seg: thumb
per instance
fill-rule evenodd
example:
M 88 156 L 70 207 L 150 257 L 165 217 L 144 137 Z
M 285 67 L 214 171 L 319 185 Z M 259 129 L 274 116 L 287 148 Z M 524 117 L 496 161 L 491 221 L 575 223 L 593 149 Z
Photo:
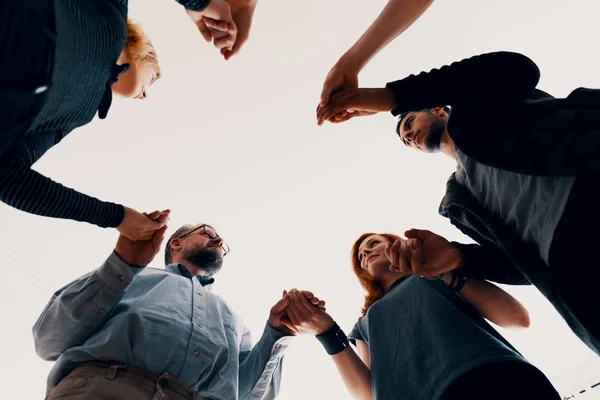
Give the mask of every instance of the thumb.
M 328 102 L 330 97 L 331 91 L 332 91 L 329 83 L 325 82 L 321 93 L 319 106 L 324 107 Z
M 420 240 L 425 240 L 430 233 L 428 230 L 422 230 L 413 228 L 413 229 L 408 230 L 404 233 L 407 238 L 419 239 Z
M 152 238 L 152 244 L 154 248 L 155 249 L 159 249 L 164 239 L 164 236 L 167 229 L 166 225 L 160 229 L 155 232 Z
M 156 210 L 150 213 L 142 213 L 149 218 L 149 219 L 154 220 L 160 216 L 160 211 Z
M 281 299 L 272 307 L 271 312 L 273 314 L 279 314 L 285 311 L 285 310 L 288 305 L 289 301 L 288 297 L 285 297 Z
M 204 21 L 204 19 L 199 20 L 196 24 L 201 34 L 207 43 L 212 41 L 212 37 L 211 33 L 209 29 L 206 25 Z

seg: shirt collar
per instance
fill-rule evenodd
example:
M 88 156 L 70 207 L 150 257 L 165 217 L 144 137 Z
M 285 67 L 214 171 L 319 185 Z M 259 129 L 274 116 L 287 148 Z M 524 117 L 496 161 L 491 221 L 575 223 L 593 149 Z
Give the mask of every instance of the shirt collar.
M 213 277 L 201 275 L 193 276 L 187 267 L 183 264 L 178 263 L 176 264 L 171 264 L 165 267 L 165 270 L 172 273 L 178 274 L 190 279 L 194 278 L 198 280 L 200 284 L 204 287 L 210 288 L 215 280 Z

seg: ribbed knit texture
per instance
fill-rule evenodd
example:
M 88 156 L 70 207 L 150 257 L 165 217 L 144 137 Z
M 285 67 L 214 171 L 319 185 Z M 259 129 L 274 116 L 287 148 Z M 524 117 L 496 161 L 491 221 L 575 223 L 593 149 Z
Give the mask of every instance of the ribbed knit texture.
M 47 94 L 47 100 L 30 127 L 26 136 L 0 159 L 0 200 L 13 207 L 37 215 L 88 222 L 103 227 L 116 227 L 123 221 L 124 209 L 121 205 L 101 201 L 59 184 L 31 169 L 32 165 L 48 150 L 74 129 L 88 123 L 93 119 L 105 91 L 110 89 L 108 85 L 112 69 L 124 47 L 126 36 L 127 0 L 100 0 L 92 1 L 70 0 L 55 0 L 56 47 L 51 87 Z M 202 10 L 209 4 L 209 0 L 178 0 L 181 5 L 194 10 Z

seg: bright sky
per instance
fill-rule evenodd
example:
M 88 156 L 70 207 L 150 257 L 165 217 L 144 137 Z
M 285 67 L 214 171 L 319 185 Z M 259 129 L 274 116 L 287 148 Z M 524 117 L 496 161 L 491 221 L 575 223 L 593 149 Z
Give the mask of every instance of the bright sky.
M 233 248 L 213 288 L 243 317 L 258 340 L 270 309 L 285 288 L 309 289 L 328 302 L 328 311 L 348 333 L 359 315 L 363 294 L 350 269 L 349 250 L 356 237 L 367 230 L 401 233 L 411 227 L 430 229 L 452 240 L 469 241 L 436 212 L 454 164 L 440 155 L 422 155 L 403 147 L 393 133 L 395 119 L 386 114 L 333 126 L 316 127 L 315 110 L 323 79 L 334 62 L 359 36 L 382 9 L 386 0 L 288 1 L 259 0 L 251 39 L 239 56 L 225 63 L 216 50 L 204 42 L 181 8 L 172 0 L 130 1 L 130 16 L 145 26 L 159 53 L 164 75 L 145 102 L 115 101 L 106 121 L 97 120 L 73 133 L 35 165 L 36 169 L 65 184 L 102 199 L 122 203 L 140 210 L 173 209 L 169 233 L 184 223 L 203 221 L 213 224 Z M 515 50 L 530 56 L 543 71 L 539 88 L 562 97 L 578 86 L 600 88 L 598 47 L 600 4 L 597 0 L 550 0 L 438 0 L 414 26 L 375 58 L 360 76 L 361 86 L 378 87 L 391 80 L 480 53 L 496 50 Z M 0 375 L 4 383 L 3 398 L 43 398 L 47 375 L 52 365 L 36 357 L 30 330 L 52 293 L 75 278 L 99 266 L 114 248 L 118 232 L 80 223 L 42 218 L 15 211 L 2 204 L 0 208 L 0 264 L 5 265 L 0 301 L 3 320 Z M 529 308 L 532 324 L 530 330 L 500 331 L 531 361 L 549 376 L 565 396 L 600 382 L 600 360 L 575 337 L 545 299 L 533 288 L 507 288 Z M 281 399 L 349 398 L 332 362 L 314 337 L 297 337 L 285 356 Z M 162 251 L 151 266 L 161 267 Z M 590 393 L 576 398 L 599 398 Z

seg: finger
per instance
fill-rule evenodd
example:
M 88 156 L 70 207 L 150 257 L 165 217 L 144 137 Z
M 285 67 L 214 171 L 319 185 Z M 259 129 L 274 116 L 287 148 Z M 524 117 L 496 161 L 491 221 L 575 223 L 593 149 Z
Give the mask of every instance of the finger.
M 347 115 L 342 118 L 333 118 L 329 120 L 332 123 L 337 124 L 348 121 L 348 120 L 358 116 L 357 114 L 353 113 L 348 113 Z
M 286 312 L 288 317 L 291 322 L 295 327 L 300 326 L 302 322 L 301 319 L 295 310 L 290 306 L 286 307 Z
M 150 213 L 142 213 L 145 215 L 150 219 L 153 220 L 157 219 L 160 215 L 160 211 L 156 210 Z
M 412 251 L 409 245 L 405 243 L 402 247 L 399 240 L 399 248 L 400 246 L 403 248 L 400 250 L 399 257 L 398 255 L 399 260 L 400 272 L 408 273 L 412 272 L 411 265 L 410 267 L 410 263 L 412 256 Z
M 331 93 L 333 90 L 333 88 L 328 79 L 326 81 L 323 86 L 320 98 L 320 106 L 323 107 L 328 103 Z
M 320 301 L 317 305 L 317 307 L 321 309 L 323 311 L 325 311 L 326 307 L 326 302 L 324 301 Z
M 421 240 L 425 240 L 430 233 L 431 235 L 431 232 L 427 230 L 414 229 L 412 229 L 405 231 L 404 235 L 408 238 L 412 238 Z
M 305 315 L 307 319 L 310 319 L 315 307 L 306 297 L 301 294 L 303 293 L 298 293 L 297 296 L 299 301 L 298 306 L 303 314 L 304 315 Z
M 339 103 L 333 104 L 332 106 L 331 102 L 330 104 L 324 108 L 323 113 L 321 118 L 324 120 L 329 120 L 335 116 L 335 115 L 346 111 L 350 106 L 349 104 Z
M 280 314 L 285 311 L 286 307 L 288 307 L 289 303 L 290 303 L 288 297 L 284 297 L 281 299 L 272 307 L 271 312 L 273 314 Z
M 228 23 L 224 21 L 218 21 L 208 17 L 203 17 L 203 21 L 207 27 L 213 30 L 224 32 L 228 32 L 230 28 Z
M 229 48 L 233 46 L 235 42 L 235 36 L 234 36 L 230 34 L 224 37 L 220 38 L 214 40 L 214 46 L 219 49 Z
M 282 297 L 286 297 L 288 293 L 286 290 L 283 290 L 282 295 Z
M 247 34 L 243 36 L 238 36 L 232 49 L 230 50 L 222 49 L 222 53 L 226 61 L 227 60 L 228 60 L 235 55 L 238 54 L 241 48 L 245 43 L 248 39 L 248 38 Z
M 289 307 L 301 321 L 306 321 L 310 320 L 310 314 L 301 301 L 307 301 L 302 294 L 297 291 L 294 291 L 291 296 L 291 300 L 289 304 Z
M 206 25 L 204 21 L 204 19 L 200 20 L 196 24 L 202 36 L 206 42 L 211 42 L 212 40 L 212 36 L 209 29 Z
M 422 266 L 422 248 L 416 248 L 413 252 L 410 262 L 411 262 L 411 270 L 415 273 L 420 275 L 424 275 L 424 272 Z
M 165 233 L 167 229 L 166 225 L 160 229 L 156 231 L 152 237 L 152 246 L 155 251 L 158 251 L 161 247 L 163 241 L 165 237 Z
M 304 295 L 305 298 L 309 299 L 313 299 L 315 297 L 313 293 L 309 291 L 305 290 L 301 290 L 300 293 Z

